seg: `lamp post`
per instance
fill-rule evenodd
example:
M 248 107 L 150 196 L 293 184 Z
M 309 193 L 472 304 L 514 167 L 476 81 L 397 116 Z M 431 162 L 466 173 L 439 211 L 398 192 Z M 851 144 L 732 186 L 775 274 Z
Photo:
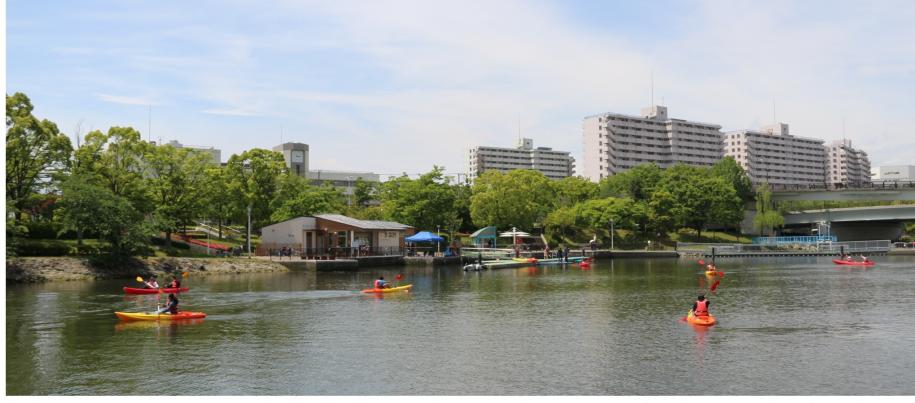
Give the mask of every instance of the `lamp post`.
M 437 230 L 436 235 L 440 237 L 440 225 L 437 225 Z M 437 252 L 440 252 L 440 247 L 441 243 L 439 240 L 437 243 Z
M 612 219 L 610 220 L 611 226 L 611 252 L 614 248 L 614 220 Z
M 247 208 L 247 221 L 248 219 L 247 228 L 247 245 L 248 257 L 251 258 L 251 216 L 252 206 L 250 203 Z

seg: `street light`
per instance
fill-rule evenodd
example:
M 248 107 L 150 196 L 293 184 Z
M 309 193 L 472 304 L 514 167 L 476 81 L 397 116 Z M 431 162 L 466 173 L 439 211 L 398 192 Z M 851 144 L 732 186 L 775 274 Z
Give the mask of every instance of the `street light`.
M 612 219 L 610 220 L 611 226 L 611 252 L 614 248 L 614 220 Z

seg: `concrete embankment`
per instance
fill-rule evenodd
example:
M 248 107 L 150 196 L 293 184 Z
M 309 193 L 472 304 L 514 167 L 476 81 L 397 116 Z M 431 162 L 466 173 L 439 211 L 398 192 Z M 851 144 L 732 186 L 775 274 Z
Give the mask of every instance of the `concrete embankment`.
M 189 272 L 195 275 L 210 274 L 224 274 L 289 271 L 288 267 L 266 260 L 239 258 L 230 259 L 214 258 L 154 258 L 136 259 L 126 265 L 112 269 L 93 266 L 88 259 L 67 257 L 25 257 L 8 259 L 6 263 L 6 283 L 18 283 L 104 279 L 111 278 L 131 278 L 137 276 L 148 277 L 155 273 L 160 279 L 160 283 L 164 282 L 167 276 L 184 272 Z

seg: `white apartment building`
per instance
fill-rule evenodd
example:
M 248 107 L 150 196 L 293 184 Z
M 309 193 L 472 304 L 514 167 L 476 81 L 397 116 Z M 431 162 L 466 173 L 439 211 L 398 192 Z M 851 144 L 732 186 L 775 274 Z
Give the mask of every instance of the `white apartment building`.
M 722 135 L 720 125 L 668 118 L 667 108 L 663 106 L 653 106 L 642 109 L 641 117 L 612 113 L 607 113 L 586 117 L 583 122 L 584 176 L 595 182 L 645 163 L 654 163 L 663 168 L 669 167 L 679 163 L 697 166 L 712 166 L 722 158 Z
M 853 148 L 850 140 L 844 139 L 832 142 L 827 148 L 828 156 L 827 174 L 828 182 L 831 186 L 838 187 L 859 187 L 871 183 L 871 168 L 867 153 L 862 150 Z
M 210 156 L 212 161 L 211 162 L 215 164 L 221 164 L 221 150 L 215 148 L 211 146 L 200 146 L 184 145 L 176 140 L 171 140 L 166 144 L 178 148 L 185 148 L 204 153 Z
M 915 181 L 915 165 L 896 165 L 892 166 L 887 166 L 871 167 L 871 181 L 884 183 L 889 182 L 911 182 Z
M 574 159 L 569 152 L 561 151 L 554 151 L 550 148 L 544 147 L 534 148 L 532 139 L 526 138 L 520 138 L 516 148 L 509 148 L 478 146 L 469 150 L 469 177 L 474 179 L 488 170 L 495 170 L 503 172 L 519 169 L 527 169 L 536 170 L 542 173 L 550 179 L 560 179 L 574 175 Z
M 745 170 L 753 183 L 767 182 L 771 184 L 788 185 L 826 184 L 826 169 L 827 155 L 823 140 L 793 136 L 789 134 L 788 124 L 780 123 L 775 125 L 765 126 L 760 131 L 744 130 L 725 133 L 723 140 L 724 155 L 733 157 Z

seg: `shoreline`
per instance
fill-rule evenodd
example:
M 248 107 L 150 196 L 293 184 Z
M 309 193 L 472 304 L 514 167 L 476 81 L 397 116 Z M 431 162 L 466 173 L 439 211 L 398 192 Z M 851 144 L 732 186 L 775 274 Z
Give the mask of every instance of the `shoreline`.
M 104 279 L 131 278 L 138 276 L 145 277 L 156 275 L 162 282 L 174 273 L 188 272 L 195 275 L 276 272 L 291 271 L 287 266 L 267 260 L 240 258 L 187 258 L 165 257 L 138 258 L 126 267 L 116 271 L 92 266 L 86 258 L 66 257 L 20 257 L 6 260 L 6 284 L 37 283 L 55 281 L 74 281 Z

